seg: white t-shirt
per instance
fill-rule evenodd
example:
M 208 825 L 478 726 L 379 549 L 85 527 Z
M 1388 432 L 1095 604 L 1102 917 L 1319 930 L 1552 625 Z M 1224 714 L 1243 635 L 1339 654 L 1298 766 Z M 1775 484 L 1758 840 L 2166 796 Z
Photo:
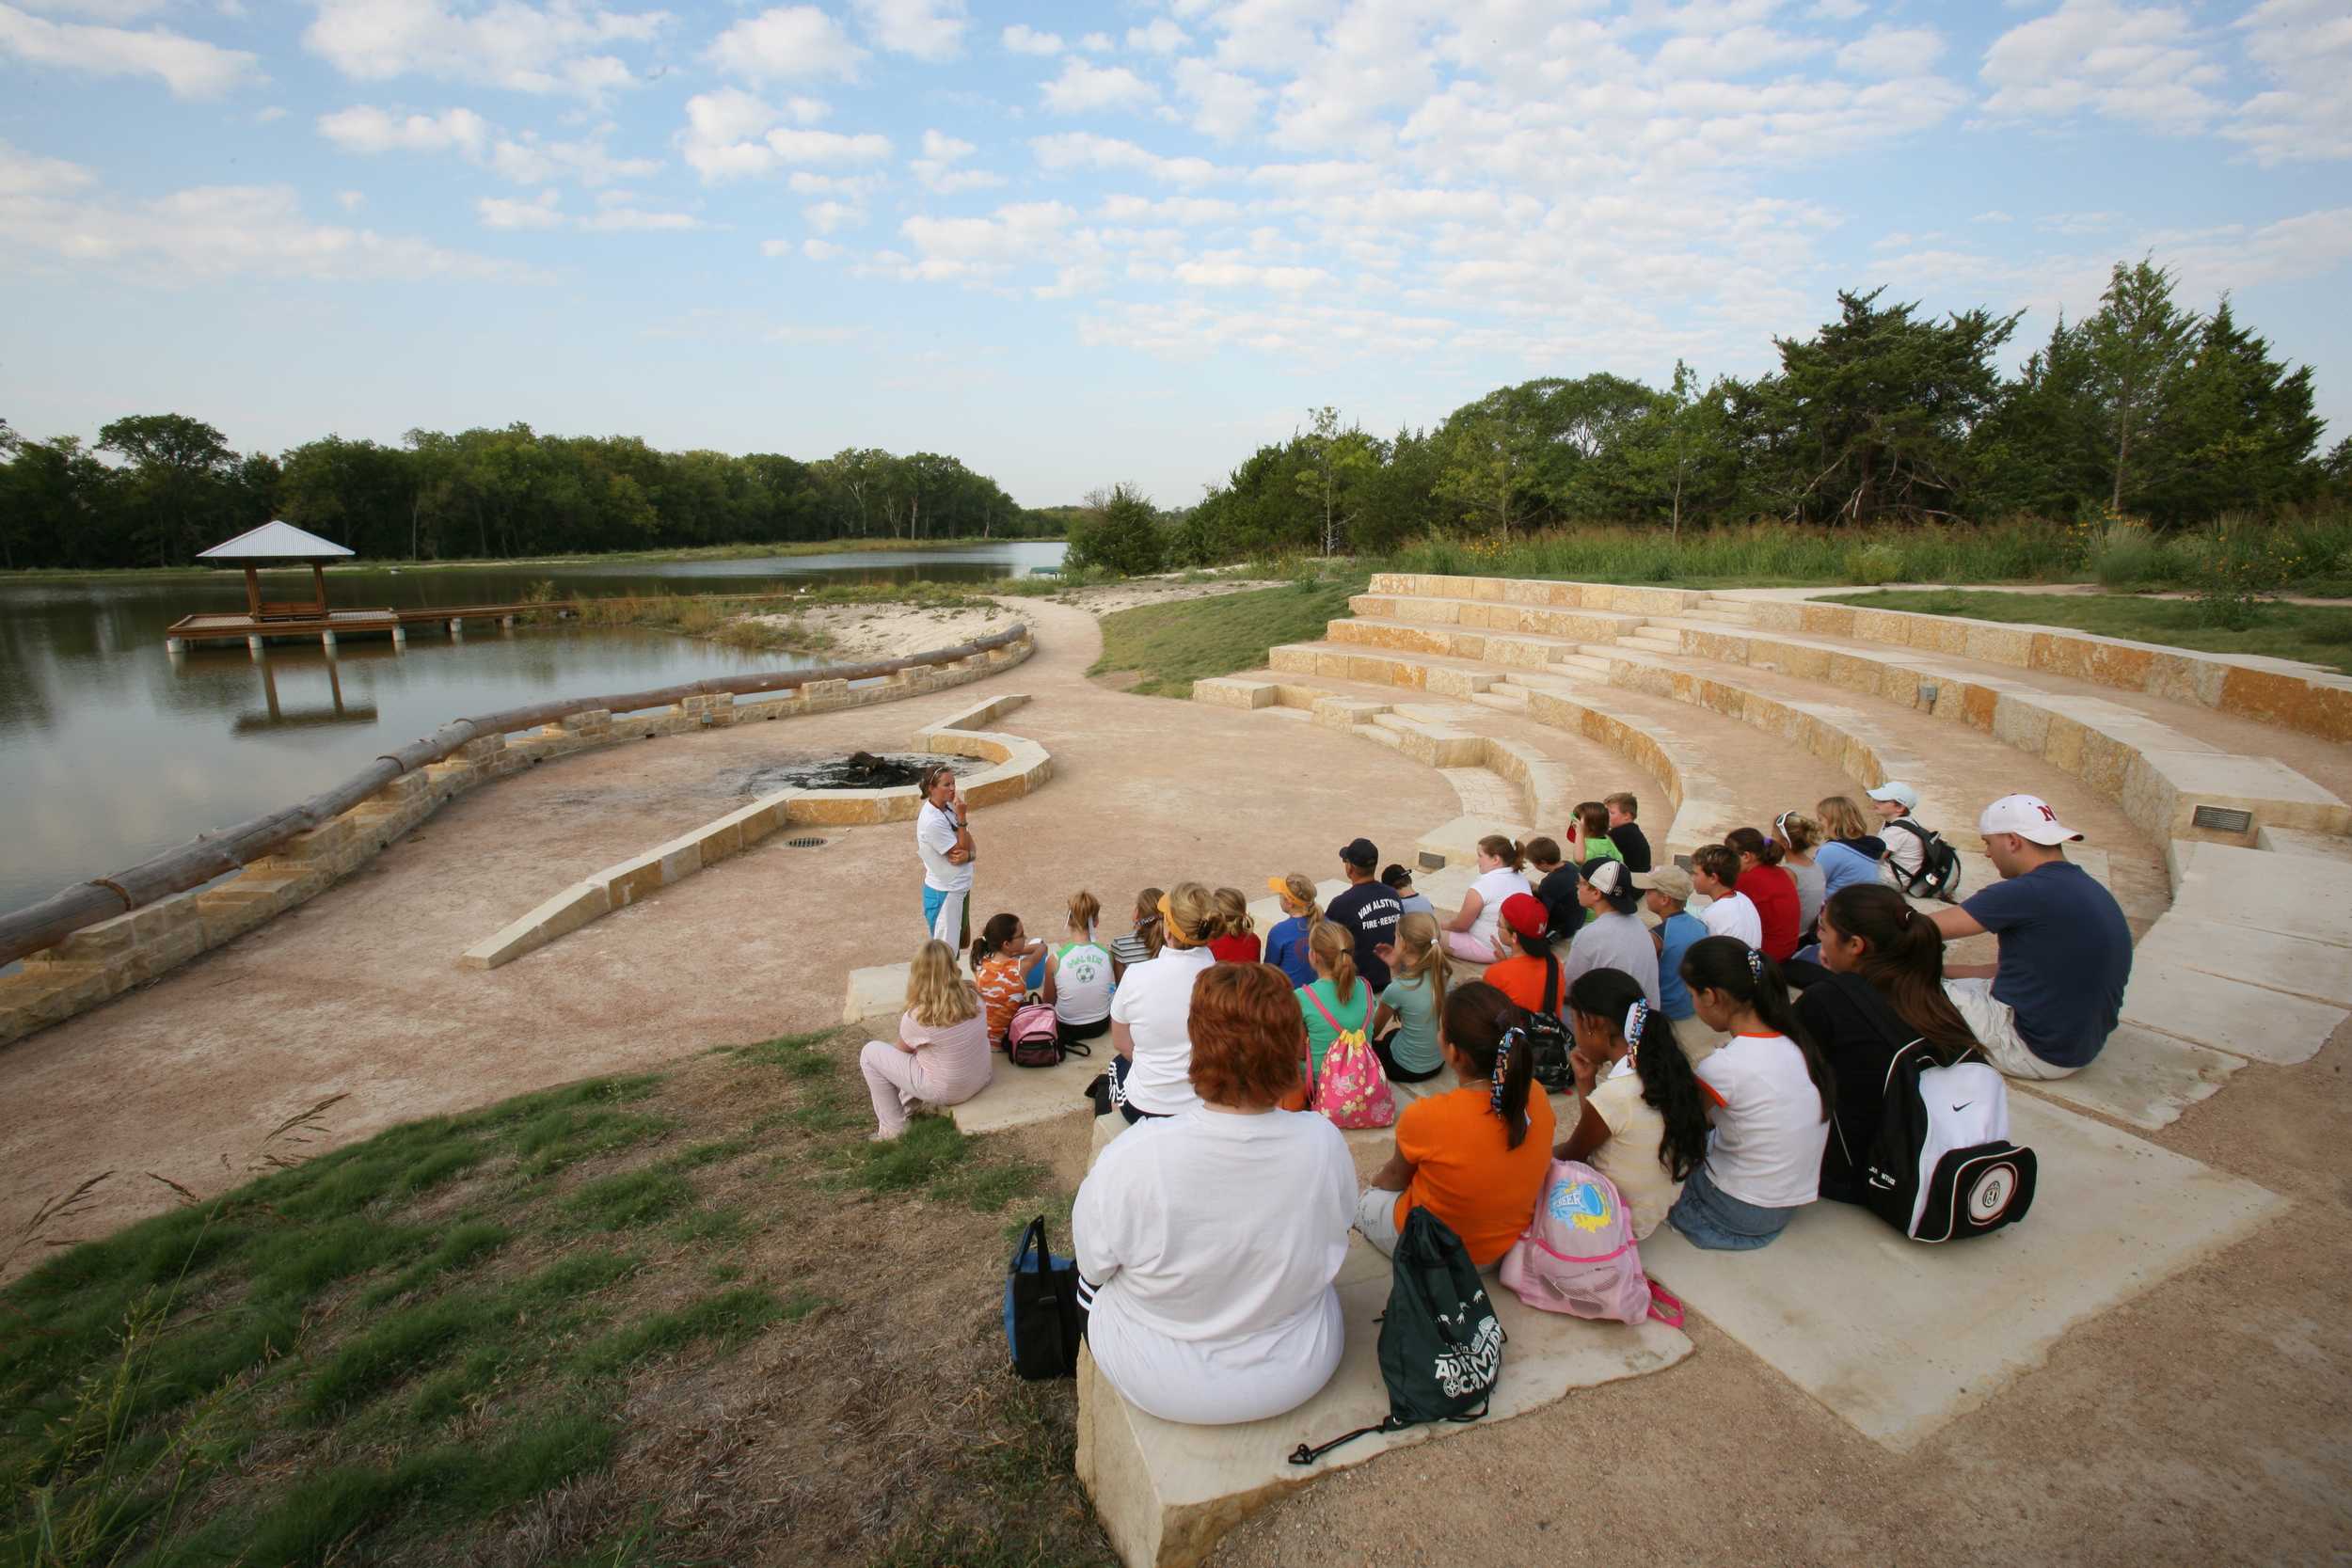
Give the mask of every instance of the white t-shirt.
M 1753 949 L 1760 949 L 1761 934 L 1760 916 L 1754 903 L 1744 895 L 1735 890 L 1724 897 L 1715 900 L 1696 912 L 1710 935 L 1734 936 Z
M 1673 1179 L 1658 1156 L 1665 1130 L 1661 1114 L 1643 1099 L 1641 1083 L 1631 1056 L 1621 1058 L 1608 1077 L 1596 1086 L 1586 1101 L 1608 1128 L 1612 1136 L 1590 1155 L 1587 1162 L 1612 1180 L 1626 1204 L 1637 1241 L 1647 1237 L 1662 1220 L 1680 1194 L 1682 1182 Z
M 953 813 L 926 800 L 918 808 L 916 840 L 925 869 L 925 885 L 943 892 L 968 892 L 973 886 L 974 867 L 970 860 L 959 864 L 946 859 L 959 834 Z
M 1346 1255 L 1358 1194 L 1354 1164 L 1342 1133 L 1316 1113 L 1226 1114 L 1197 1106 L 1179 1117 L 1138 1123 L 1106 1147 L 1077 1192 L 1073 1215 L 1076 1261 L 1094 1291 L 1088 1337 L 1098 1366 L 1125 1398 L 1160 1418 L 1201 1425 L 1254 1420 L 1293 1409 L 1320 1389 L 1337 1368 L 1343 1346 L 1342 1316 L 1333 1283 Z
M 1470 889 L 1481 896 L 1482 907 L 1467 935 L 1490 946 L 1494 944 L 1502 901 L 1516 894 L 1532 894 L 1532 886 L 1522 873 L 1502 865 L 1479 875 Z
M 1790 1208 L 1816 1200 L 1824 1148 L 1831 1130 L 1799 1049 L 1786 1035 L 1737 1035 L 1695 1065 L 1696 1075 L 1718 1098 L 1706 1164 L 1711 1181 L 1728 1196 L 1763 1208 Z
M 1109 950 L 1089 941 L 1068 943 L 1057 952 L 1054 970 L 1057 1019 L 1071 1024 L 1093 1023 L 1109 1014 L 1114 985 Z
M 1125 1079 L 1126 1098 L 1140 1111 L 1165 1116 L 1194 1108 L 1200 1103 L 1189 1079 L 1189 1009 L 1194 982 L 1216 961 L 1209 947 L 1179 948 L 1170 943 L 1155 957 L 1128 968 L 1117 988 L 1109 1013 L 1115 1023 L 1126 1023 L 1133 1037 L 1133 1058 Z
M 1889 820 L 1882 825 L 1881 837 L 1887 849 L 1882 864 L 1883 874 L 1897 884 L 1917 875 L 1923 865 L 1925 846 L 1921 837 L 1907 829 L 1895 826 L 1895 822 L 1915 820 L 1907 816 Z

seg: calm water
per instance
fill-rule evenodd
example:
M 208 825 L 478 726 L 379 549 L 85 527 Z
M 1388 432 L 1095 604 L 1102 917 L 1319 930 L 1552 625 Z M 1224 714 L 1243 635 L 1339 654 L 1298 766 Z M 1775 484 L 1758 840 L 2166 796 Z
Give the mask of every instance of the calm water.
M 163 651 L 164 628 L 186 612 L 246 607 L 241 575 L 197 578 L 56 578 L 0 586 L 0 911 L 20 907 L 76 881 L 111 873 L 195 835 L 315 794 L 390 747 L 424 736 L 448 720 L 551 697 L 617 692 L 813 661 L 629 628 L 501 629 L 474 622 L 461 643 L 419 626 L 397 655 L 385 639 L 345 640 L 330 660 L 316 644 L 272 643 L 257 662 L 242 645 L 198 647 L 175 661 Z M 331 603 L 355 608 L 507 602 L 550 578 L 564 594 L 739 591 L 826 581 L 980 580 L 1059 566 L 1059 541 L 903 552 L 539 567 L 329 572 Z M 264 575 L 269 596 L 305 597 L 308 574 Z

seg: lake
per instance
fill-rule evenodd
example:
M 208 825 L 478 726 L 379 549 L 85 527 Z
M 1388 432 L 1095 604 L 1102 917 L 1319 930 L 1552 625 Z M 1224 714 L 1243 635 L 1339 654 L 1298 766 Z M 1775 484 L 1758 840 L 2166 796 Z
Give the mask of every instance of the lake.
M 596 695 L 819 661 L 634 628 L 569 626 L 507 630 L 471 622 L 462 641 L 416 626 L 400 653 L 386 639 L 345 640 L 331 659 L 314 643 L 271 643 L 258 660 L 240 644 L 199 646 L 175 660 L 164 651 L 164 628 L 186 612 L 246 609 L 242 574 L 197 576 L 109 575 L 0 580 L 0 801 L 7 802 L 0 853 L 0 911 L 24 906 L 72 883 L 117 871 L 202 832 L 308 798 L 383 753 L 455 718 L 566 695 Z M 977 581 L 1058 568 L 1066 546 L 1057 540 L 901 551 L 665 562 L 581 562 L 557 565 L 329 570 L 330 602 L 362 608 L 512 602 L 550 579 L 564 597 L 635 593 L 757 592 L 814 582 Z M 308 572 L 263 575 L 265 595 L 308 597 Z

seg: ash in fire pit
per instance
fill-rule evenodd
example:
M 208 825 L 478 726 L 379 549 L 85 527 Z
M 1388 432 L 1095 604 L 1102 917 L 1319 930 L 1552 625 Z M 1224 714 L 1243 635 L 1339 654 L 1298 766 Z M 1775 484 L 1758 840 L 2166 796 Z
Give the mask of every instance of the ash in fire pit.
M 790 786 L 822 789 L 873 789 L 916 784 L 923 768 L 942 760 L 962 772 L 965 759 L 920 754 L 876 754 L 858 751 L 843 757 L 771 764 L 748 771 L 738 789 L 743 795 L 757 795 Z

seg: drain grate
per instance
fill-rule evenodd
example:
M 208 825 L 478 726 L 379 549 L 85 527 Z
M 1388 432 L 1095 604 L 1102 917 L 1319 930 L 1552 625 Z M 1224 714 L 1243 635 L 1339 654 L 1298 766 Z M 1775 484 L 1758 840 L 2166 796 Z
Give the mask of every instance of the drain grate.
M 828 844 L 830 840 L 821 836 L 802 836 L 785 840 L 786 847 L 818 847 Z

